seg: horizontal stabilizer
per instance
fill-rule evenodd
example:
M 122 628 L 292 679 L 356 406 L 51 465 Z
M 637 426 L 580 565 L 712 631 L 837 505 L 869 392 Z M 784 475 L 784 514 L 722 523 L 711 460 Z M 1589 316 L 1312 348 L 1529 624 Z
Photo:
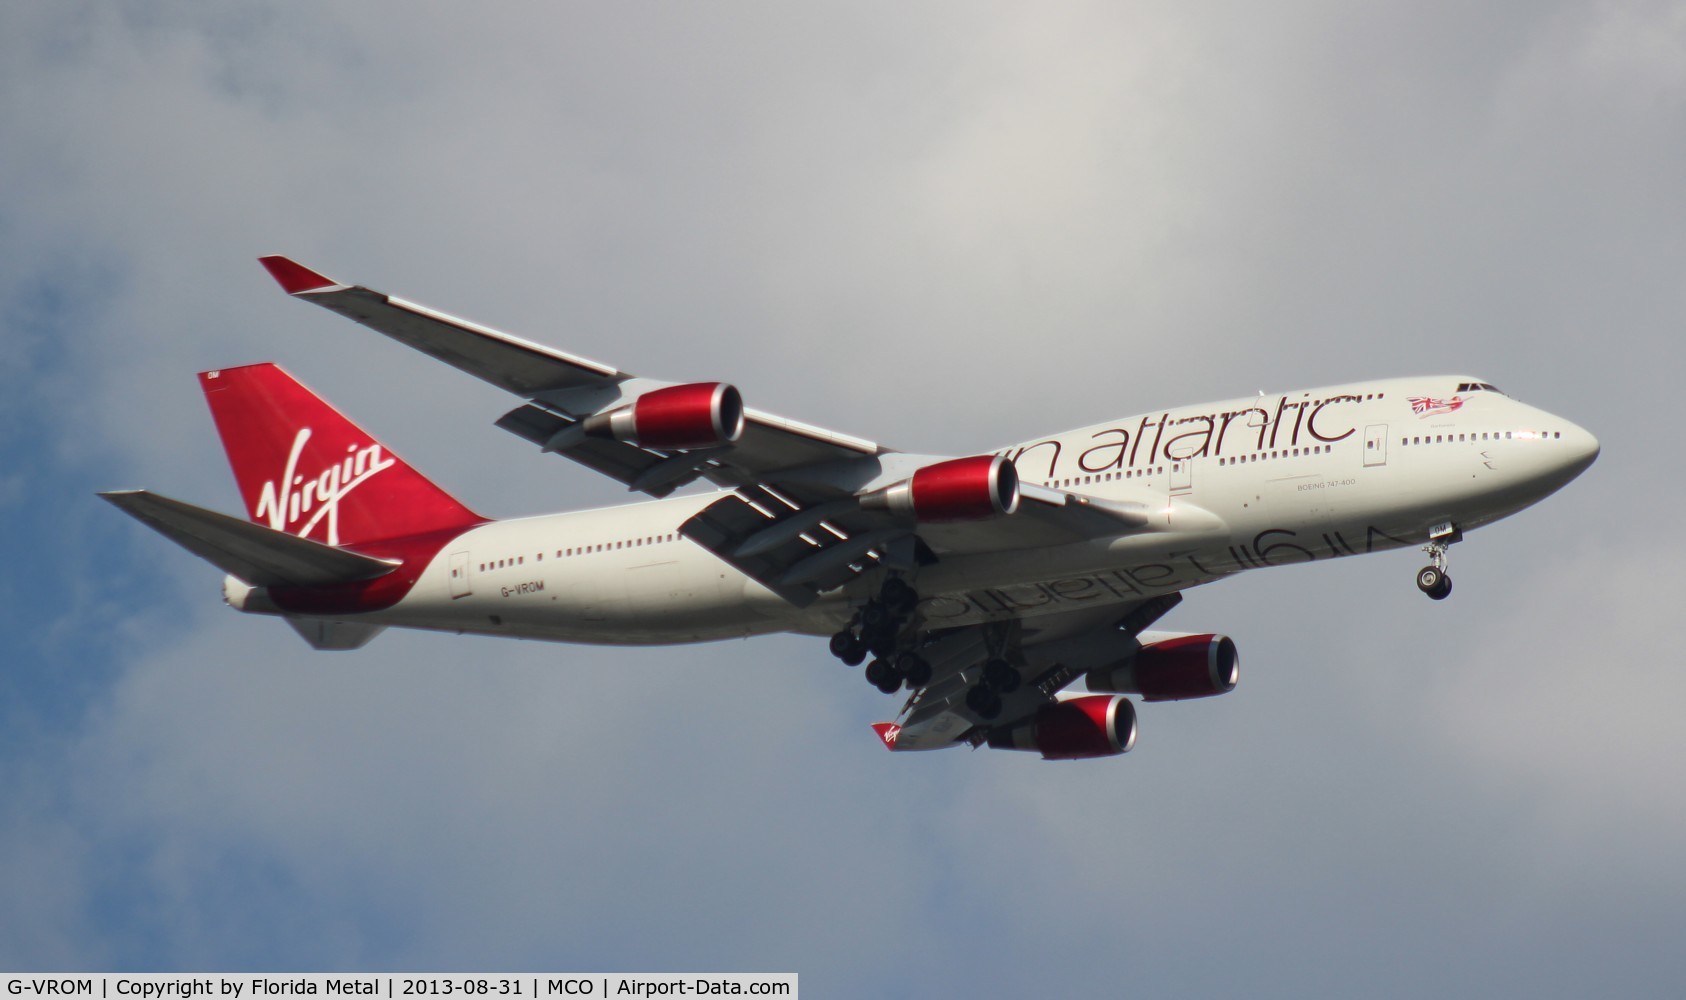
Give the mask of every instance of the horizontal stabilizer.
M 103 498 L 171 540 L 228 573 L 256 586 L 322 586 L 370 579 L 391 572 L 397 564 L 320 543 L 142 490 L 100 492 Z

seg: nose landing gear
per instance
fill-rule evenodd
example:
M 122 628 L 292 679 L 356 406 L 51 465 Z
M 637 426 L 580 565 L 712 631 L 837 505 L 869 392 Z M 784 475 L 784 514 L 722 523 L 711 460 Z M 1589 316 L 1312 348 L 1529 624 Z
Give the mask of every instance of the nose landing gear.
M 1443 569 L 1432 565 L 1422 568 L 1417 575 L 1417 587 L 1433 600 L 1443 600 L 1450 595 L 1452 588 L 1452 581 Z
M 1418 588 L 1432 599 L 1437 601 L 1446 599 L 1452 591 L 1452 583 L 1448 569 L 1449 562 L 1447 552 L 1450 545 L 1462 539 L 1461 532 L 1448 522 L 1431 529 L 1429 542 L 1422 550 L 1430 556 L 1432 563 L 1418 571 L 1416 579 Z

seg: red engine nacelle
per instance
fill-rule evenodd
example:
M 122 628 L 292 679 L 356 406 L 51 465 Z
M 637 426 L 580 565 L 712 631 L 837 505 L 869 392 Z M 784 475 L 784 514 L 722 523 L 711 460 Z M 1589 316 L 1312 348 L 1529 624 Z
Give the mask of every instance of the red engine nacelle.
M 1212 696 L 1232 691 L 1238 683 L 1239 659 L 1235 643 L 1226 635 L 1198 634 L 1171 637 L 1145 646 L 1130 659 L 1090 673 L 1087 686 L 1090 690 L 1141 694 L 1146 701 L 1178 700 Z
M 739 391 L 728 383 L 708 382 L 671 386 L 644 393 L 631 404 L 586 419 L 584 430 L 589 434 L 605 435 L 644 447 L 666 450 L 680 450 L 710 447 L 734 442 L 742 436 L 745 423 L 745 411 Z
M 1085 695 L 1044 706 L 1028 721 L 991 732 L 987 741 L 991 748 L 1040 751 L 1044 759 L 1082 759 L 1120 755 L 1132 749 L 1137 735 L 1136 717 L 1133 705 L 1128 699 L 1117 695 Z
M 937 522 L 978 520 L 1015 512 L 1020 500 L 1019 479 L 1013 462 L 1001 455 L 986 455 L 943 461 L 918 469 L 911 478 L 861 497 L 862 509 L 880 510 L 911 517 L 921 522 Z

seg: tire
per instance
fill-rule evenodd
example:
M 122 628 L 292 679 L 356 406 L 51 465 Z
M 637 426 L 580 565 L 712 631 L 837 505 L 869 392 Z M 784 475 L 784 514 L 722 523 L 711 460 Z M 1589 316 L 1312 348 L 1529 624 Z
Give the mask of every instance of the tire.
M 886 606 L 894 608 L 902 604 L 909 596 L 913 594 L 912 589 L 904 580 L 898 577 L 889 577 L 884 582 L 880 590 L 880 598 Z
M 1416 579 L 1417 586 L 1424 593 L 1433 597 L 1436 591 L 1441 588 L 1443 581 L 1447 578 L 1436 566 L 1427 566 L 1419 570 Z
M 1002 707 L 1000 697 L 983 685 L 977 685 L 968 690 L 965 700 L 968 708 L 982 719 L 991 720 L 999 715 Z
M 983 684 L 998 694 L 1009 694 L 1018 689 L 1021 683 L 1020 673 L 1010 664 L 1002 659 L 992 659 L 985 664 L 983 672 Z
M 866 666 L 865 677 L 868 683 L 881 688 L 887 680 L 896 677 L 888 664 L 883 659 L 875 658 Z
M 919 601 L 919 595 L 904 579 L 892 577 L 885 581 L 881 588 L 879 598 L 890 613 L 898 617 L 905 617 L 913 611 Z
M 921 657 L 914 653 L 908 652 L 901 655 L 898 660 L 898 668 L 906 680 L 910 688 L 922 687 L 929 683 L 933 672 L 931 666 Z
M 1444 600 L 1449 597 L 1452 591 L 1452 582 L 1449 576 L 1442 575 L 1440 583 L 1434 590 L 1428 592 L 1428 596 L 1432 599 L 1438 601 Z
M 832 655 L 837 658 L 846 660 L 849 653 L 855 646 L 856 640 L 852 633 L 846 630 L 835 633 L 829 640 L 829 648 Z
M 862 609 L 861 616 L 863 626 L 870 630 L 876 630 L 889 622 L 890 616 L 888 609 L 881 603 L 875 601 L 869 603 Z
M 847 667 L 857 667 L 865 660 L 868 651 L 864 643 L 856 641 L 851 644 L 850 649 L 840 658 Z

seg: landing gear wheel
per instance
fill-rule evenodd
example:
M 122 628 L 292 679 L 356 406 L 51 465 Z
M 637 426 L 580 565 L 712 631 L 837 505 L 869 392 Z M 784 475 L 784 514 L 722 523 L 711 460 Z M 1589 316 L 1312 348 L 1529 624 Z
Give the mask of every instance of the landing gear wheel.
M 864 629 L 874 630 L 886 625 L 890 620 L 891 616 L 884 604 L 875 601 L 869 603 L 862 609 L 861 618 Z
M 985 665 L 983 671 L 983 684 L 998 694 L 1009 694 L 1018 689 L 1021 683 L 1021 677 L 1017 670 L 1004 659 L 991 659 Z
M 880 599 L 891 612 L 897 615 L 904 615 L 912 611 L 918 600 L 918 595 L 906 581 L 898 577 L 891 577 L 885 580 L 880 590 Z
M 856 640 L 852 632 L 845 630 L 836 633 L 829 639 L 829 650 L 834 657 L 845 660 L 850 652 L 855 648 Z
M 1451 593 L 1451 580 L 1443 570 L 1435 566 L 1427 566 L 1418 571 L 1416 582 L 1419 589 L 1431 598 L 1437 600 L 1443 600 Z
M 864 643 L 852 639 L 850 648 L 840 658 L 844 664 L 850 667 L 857 667 L 865 660 L 868 651 Z
M 866 667 L 865 674 L 867 681 L 877 687 L 886 694 L 892 693 L 900 687 L 901 679 L 889 663 L 882 659 L 875 658 Z
M 969 709 L 984 720 L 991 720 L 998 716 L 1002 708 L 1001 698 L 987 687 L 980 684 L 969 689 L 966 696 L 966 703 Z
M 897 662 L 898 669 L 905 678 L 910 688 L 922 687 L 930 682 L 933 671 L 929 664 L 916 653 L 907 652 L 900 655 Z

